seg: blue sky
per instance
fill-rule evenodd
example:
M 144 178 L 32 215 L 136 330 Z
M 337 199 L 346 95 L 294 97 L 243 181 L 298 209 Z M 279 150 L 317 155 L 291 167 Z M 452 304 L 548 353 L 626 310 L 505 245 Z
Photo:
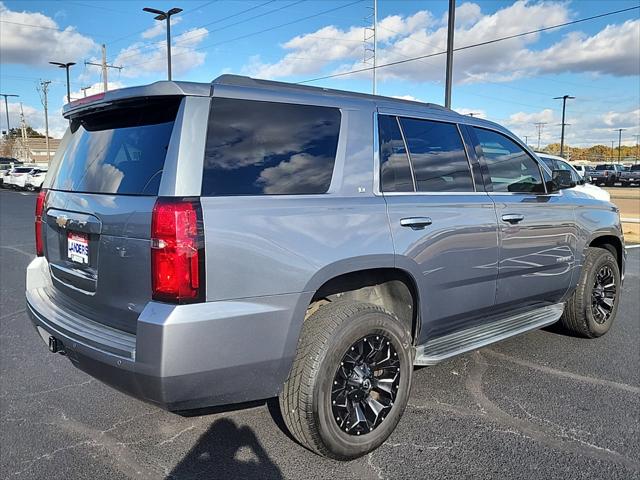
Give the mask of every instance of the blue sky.
M 71 78 L 72 96 L 81 96 L 80 87 L 92 86 L 89 93 L 101 90 L 100 69 L 82 64 L 84 60 L 99 61 L 101 43 L 106 43 L 108 62 L 125 67 L 108 73 L 111 88 L 161 81 L 167 77 L 163 24 L 141 9 L 146 6 L 162 9 L 178 6 L 184 9 L 172 27 L 175 79 L 208 82 L 220 74 L 229 72 L 296 82 L 367 67 L 364 62 L 363 27 L 369 24 L 372 0 L 317 0 L 119 1 L 0 1 L 0 91 L 20 95 L 28 122 L 40 130 L 43 124 L 42 107 L 36 87 L 40 79 L 52 80 L 50 95 L 50 122 L 53 133 L 60 136 L 65 124 L 59 113 L 65 97 L 64 71 L 48 65 L 47 61 L 76 61 Z M 541 145 L 559 141 L 561 102 L 552 98 L 566 94 L 576 96 L 567 107 L 567 140 L 570 145 L 582 146 L 618 140 L 614 128 L 625 128 L 623 142 L 632 145 L 640 131 L 640 9 L 455 53 L 453 107 L 465 113 L 472 112 L 504 124 L 536 146 L 537 140 L 536 122 L 544 122 Z M 639 5 L 637 1 L 466 1 L 457 0 L 456 47 L 463 46 Z M 378 0 L 378 63 L 392 62 L 445 50 L 447 0 L 418 1 Z M 444 55 L 377 70 L 379 94 L 444 103 Z M 371 92 L 371 73 L 364 73 L 314 81 L 311 85 Z M 18 122 L 19 103 L 10 104 L 12 126 Z M 1 114 L 1 129 L 7 124 Z

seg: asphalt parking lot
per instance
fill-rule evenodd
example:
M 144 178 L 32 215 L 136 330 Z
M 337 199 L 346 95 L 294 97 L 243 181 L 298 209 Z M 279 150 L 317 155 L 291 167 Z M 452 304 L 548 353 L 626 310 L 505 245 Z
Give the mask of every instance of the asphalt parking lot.
M 165 412 L 121 394 L 73 368 L 64 356 L 50 354 L 25 315 L 24 292 L 25 269 L 34 252 L 33 228 L 34 194 L 0 190 L 0 478 L 10 479 L 70 478 L 79 479 L 281 479 L 335 479 L 562 478 L 625 479 L 640 478 L 640 249 L 629 250 L 626 281 L 616 323 L 608 336 L 594 340 L 575 339 L 550 330 L 533 332 L 435 366 L 416 370 L 409 407 L 395 432 L 379 450 L 354 462 L 341 463 L 317 457 L 290 440 L 278 424 L 278 415 L 273 402 L 257 403 L 242 409 L 211 412 L 198 416 L 184 417 Z

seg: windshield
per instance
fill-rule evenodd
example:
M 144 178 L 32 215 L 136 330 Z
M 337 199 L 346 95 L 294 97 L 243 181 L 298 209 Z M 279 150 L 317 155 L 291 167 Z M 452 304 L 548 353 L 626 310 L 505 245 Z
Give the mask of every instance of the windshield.
M 181 97 L 171 97 L 125 103 L 105 111 L 94 112 L 73 120 L 71 127 L 72 135 L 56 166 L 51 188 L 57 190 L 90 193 L 145 195 L 157 195 L 165 159 L 179 104 Z

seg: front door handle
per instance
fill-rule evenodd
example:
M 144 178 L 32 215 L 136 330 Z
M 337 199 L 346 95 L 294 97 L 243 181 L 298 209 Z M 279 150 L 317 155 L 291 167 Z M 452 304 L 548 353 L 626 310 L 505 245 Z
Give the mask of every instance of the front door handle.
M 409 217 L 407 218 L 402 218 L 400 221 L 400 225 L 404 227 L 409 227 L 413 229 L 413 230 L 417 230 L 422 229 L 432 224 L 431 218 L 427 217 Z
M 505 214 L 501 217 L 503 221 L 504 221 L 511 224 L 516 224 L 524 220 L 524 215 L 518 214 Z

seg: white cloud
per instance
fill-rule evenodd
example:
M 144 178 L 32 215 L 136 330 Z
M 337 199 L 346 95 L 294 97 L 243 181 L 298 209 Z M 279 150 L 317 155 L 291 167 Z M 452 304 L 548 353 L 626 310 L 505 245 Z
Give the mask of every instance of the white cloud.
M 87 86 L 86 94 L 85 96 L 85 92 L 80 89 L 76 91 L 71 91 L 71 96 L 72 100 L 76 100 L 84 97 L 93 95 L 103 93 L 104 87 L 103 82 L 98 82 Z M 108 90 L 112 90 L 119 89 L 126 86 L 121 82 L 108 82 L 107 86 Z M 66 95 L 60 100 L 63 104 L 67 103 Z
M 418 98 L 411 95 L 395 95 L 391 97 L 394 98 L 405 100 L 420 102 L 425 103 L 423 100 Z
M 47 65 L 49 60 L 64 61 L 79 61 L 98 46 L 92 39 L 79 33 L 71 26 L 60 30 L 57 23 L 51 18 L 41 13 L 24 11 L 20 12 L 11 10 L 0 1 L 0 15 L 3 21 L 0 31 L 0 56 L 2 64 L 22 64 L 40 66 Z
M 548 48 L 537 49 L 533 47 L 545 33 L 537 33 L 456 52 L 454 58 L 454 82 L 459 83 L 506 82 L 542 73 L 577 72 L 602 73 L 617 76 L 636 75 L 640 73 L 640 20 L 630 20 L 619 25 L 610 25 L 591 36 L 574 30 Z M 307 34 L 299 35 L 281 45 L 288 52 L 279 60 L 272 63 L 262 62 L 259 57 L 253 57 L 245 68 L 246 73 L 265 78 L 279 78 L 303 75 L 316 75 L 322 72 L 340 73 L 371 66 L 362 62 L 364 29 L 356 26 L 346 29 L 327 26 Z M 567 2 L 536 2 L 521 0 L 489 14 L 483 14 L 479 5 L 468 2 L 458 6 L 456 12 L 455 46 L 460 47 L 547 27 L 566 22 L 574 18 Z M 391 16 L 383 18 L 379 23 L 378 65 L 446 51 L 447 26 L 445 17 L 436 23 L 429 11 L 420 11 L 409 17 Z M 444 78 L 445 55 L 439 55 L 423 60 L 413 61 L 380 69 L 377 76 L 380 80 L 397 79 L 415 82 L 441 82 Z M 371 73 L 367 71 L 347 78 L 370 77 Z
M 27 104 L 23 104 L 23 110 L 26 123 L 41 134 L 45 135 L 45 125 L 44 112 L 41 104 L 36 107 Z M 55 138 L 61 138 L 69 123 L 62 117 L 61 111 L 56 112 L 49 110 L 49 136 Z M 8 103 L 9 119 L 11 128 L 19 128 L 21 124 L 20 105 L 19 101 L 14 103 Z M 2 130 L 6 129 L 5 124 L 4 115 L 2 115 Z
M 617 135 L 616 128 L 624 128 L 622 143 L 626 145 L 635 145 L 634 135 L 640 132 L 640 109 L 625 111 L 612 111 L 602 114 L 569 114 L 566 121 L 568 124 L 565 129 L 565 141 L 566 145 L 583 146 L 588 146 L 596 144 L 610 145 L 610 141 L 614 139 L 617 145 Z M 551 143 L 560 143 L 561 121 L 559 113 L 548 109 L 535 112 L 516 112 L 501 122 L 521 138 L 528 136 L 528 144 L 537 146 L 537 139 L 538 131 L 535 124 L 539 122 L 544 123 L 541 134 L 541 147 Z
M 159 43 L 150 49 L 141 42 L 137 42 L 120 51 L 113 64 L 124 67 L 121 72 L 122 77 L 137 77 L 147 74 L 165 73 L 167 66 L 167 55 L 164 43 Z M 207 38 L 209 31 L 205 28 L 194 28 L 172 38 L 172 71 L 174 76 L 183 74 L 203 64 L 206 57 L 206 52 L 196 50 L 200 43 Z
M 635 110 L 626 112 L 608 112 L 602 115 L 603 122 L 607 127 L 616 128 L 633 128 L 640 129 L 640 108 Z
M 149 39 L 157 37 L 166 33 L 166 21 L 155 21 L 154 26 L 144 31 L 141 35 L 143 39 Z M 182 17 L 177 16 L 170 17 L 171 26 L 174 26 L 182 21 Z

